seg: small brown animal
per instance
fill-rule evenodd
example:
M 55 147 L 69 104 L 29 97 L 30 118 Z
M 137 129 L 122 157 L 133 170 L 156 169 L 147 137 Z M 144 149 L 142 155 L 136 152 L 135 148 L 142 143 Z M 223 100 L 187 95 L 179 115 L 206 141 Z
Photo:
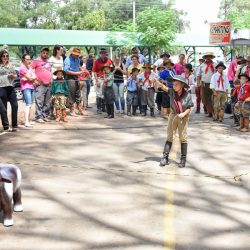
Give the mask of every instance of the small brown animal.
M 20 169 L 16 166 L 14 165 L 0 164 L 0 210 L 3 209 L 4 226 L 11 226 L 15 223 L 13 223 L 12 214 L 12 199 L 14 204 L 13 210 L 16 212 L 22 212 L 23 208 L 21 200 L 21 178 L 22 178 Z

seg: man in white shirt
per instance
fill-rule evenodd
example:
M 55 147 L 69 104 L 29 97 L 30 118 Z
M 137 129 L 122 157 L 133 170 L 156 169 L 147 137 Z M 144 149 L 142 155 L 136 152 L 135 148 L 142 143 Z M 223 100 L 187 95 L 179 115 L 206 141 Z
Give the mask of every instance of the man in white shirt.
M 208 117 L 212 117 L 213 112 L 212 97 L 213 92 L 212 91 L 210 88 L 210 83 L 212 76 L 215 72 L 215 68 L 216 64 L 211 60 L 215 58 L 215 57 L 212 52 L 207 52 L 203 57 L 204 60 L 205 58 L 205 62 L 200 66 L 200 70 L 197 75 L 197 84 L 198 86 L 201 85 L 201 97 L 202 101 L 206 108 L 205 113 L 208 112 Z
M 212 89 L 213 93 L 213 106 L 214 110 L 213 115 L 213 120 L 215 121 L 219 120 L 221 122 L 223 121 L 224 115 L 225 104 L 227 100 L 227 96 L 230 91 L 230 83 L 229 83 L 227 75 L 223 72 L 226 68 L 226 67 L 223 62 L 221 62 L 215 67 L 217 71 L 213 76 L 212 75 L 210 88 Z

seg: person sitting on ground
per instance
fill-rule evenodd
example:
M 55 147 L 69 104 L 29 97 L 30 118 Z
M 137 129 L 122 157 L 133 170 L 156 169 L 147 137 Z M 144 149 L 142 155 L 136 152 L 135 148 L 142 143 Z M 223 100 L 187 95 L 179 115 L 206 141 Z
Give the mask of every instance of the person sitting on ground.
M 61 114 L 62 114 L 62 118 L 64 122 L 67 122 L 66 113 L 66 107 L 67 99 L 69 92 L 68 85 L 66 81 L 63 77 L 65 72 L 64 73 L 63 68 L 59 68 L 53 73 L 56 77 L 57 78 L 53 80 L 51 89 L 51 93 L 55 108 L 56 112 L 56 122 L 59 122 L 61 118 Z
M 30 115 L 31 117 L 31 109 L 34 99 L 35 92 L 35 88 L 36 84 L 38 84 L 37 78 L 33 69 L 30 65 L 31 65 L 31 60 L 30 55 L 26 54 L 25 53 L 22 57 L 22 65 L 19 69 L 19 73 L 20 79 L 21 90 L 23 94 L 23 98 L 26 105 L 24 114 L 25 118 L 25 126 L 28 127 L 33 127 L 31 126 L 35 124 L 31 121 Z
M 104 92 L 104 99 L 106 106 L 107 116 L 104 118 L 110 118 L 108 119 L 114 118 L 114 106 L 115 98 L 113 86 L 114 82 L 114 76 L 112 72 L 113 66 L 109 64 L 107 64 L 102 67 L 103 73 Z
M 240 130 L 242 132 L 248 132 L 249 130 L 249 126 L 250 108 L 250 78 L 247 74 L 243 74 L 241 75 L 240 76 L 240 80 L 241 84 L 238 98 L 239 100 L 237 104 L 235 106 L 240 109 L 241 114 L 240 121 L 240 128 L 237 130 Z
M 139 71 L 138 68 L 133 68 L 131 73 L 131 77 L 128 78 L 127 83 L 127 99 L 126 97 L 127 105 L 127 115 L 130 116 L 131 116 L 131 105 L 132 107 L 133 113 L 132 113 L 134 117 L 136 115 L 136 111 L 138 104 L 138 96 L 140 88 L 139 83 L 138 75 Z

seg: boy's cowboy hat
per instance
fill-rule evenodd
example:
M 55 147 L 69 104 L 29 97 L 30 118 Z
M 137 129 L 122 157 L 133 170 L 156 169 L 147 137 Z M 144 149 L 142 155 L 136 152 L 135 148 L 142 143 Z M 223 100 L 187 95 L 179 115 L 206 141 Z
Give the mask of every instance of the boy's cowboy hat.
M 213 59 L 214 58 L 216 57 L 214 56 L 213 52 L 206 52 L 203 56 L 203 57 L 201 58 L 206 59 L 209 57 Z
M 160 64 L 157 68 L 158 72 L 161 68 L 165 69 L 167 68 L 163 65 L 165 64 Z
M 152 65 L 149 63 L 145 63 L 142 68 L 145 68 L 143 69 L 148 68 L 153 69 Z
M 248 81 L 250 81 L 250 77 L 246 74 L 240 74 L 239 77 L 240 79 L 242 76 L 248 78 Z
M 174 81 L 178 81 L 184 84 L 184 86 L 187 90 L 189 87 L 189 86 L 185 78 L 179 75 L 177 75 L 172 78 L 173 83 Z
M 168 61 L 164 62 L 164 65 L 171 64 L 171 66 L 174 66 L 174 63 L 170 60 L 166 60 Z
M 215 68 L 218 69 L 218 67 L 223 67 L 225 71 L 226 67 L 223 62 L 219 62 L 216 66 Z
M 105 64 L 105 65 L 101 67 L 102 72 L 105 68 L 110 68 L 112 71 L 113 67 L 113 66 L 109 64 Z
M 55 72 L 52 74 L 57 75 L 58 72 L 62 72 L 64 75 L 65 71 L 63 70 L 64 69 L 60 67 L 58 68 L 57 68 Z
M 74 47 L 70 49 L 70 54 L 77 55 L 75 56 L 80 56 L 82 54 L 81 49 L 77 47 Z

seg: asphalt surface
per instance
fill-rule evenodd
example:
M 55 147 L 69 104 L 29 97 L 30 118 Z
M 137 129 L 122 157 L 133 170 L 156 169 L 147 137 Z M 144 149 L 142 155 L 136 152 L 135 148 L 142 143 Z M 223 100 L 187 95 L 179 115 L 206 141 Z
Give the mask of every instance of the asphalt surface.
M 0 149 L 1 163 L 14 163 L 22 169 L 22 189 L 24 212 L 14 214 L 14 227 L 6 228 L 0 222 L 0 250 L 24 249 L 29 250 L 113 250 L 156 250 L 160 249 L 195 250 L 249 250 L 250 222 L 250 192 L 249 147 L 250 133 L 240 133 L 231 128 L 232 120 L 227 117 L 222 124 L 213 122 L 201 114 L 192 114 L 189 129 L 188 161 L 185 169 L 177 168 L 180 148 L 177 135 L 171 155 L 171 165 L 164 168 L 159 167 L 159 163 L 165 141 L 167 122 L 159 117 L 154 118 L 130 117 L 119 115 L 109 120 L 95 114 L 95 108 L 88 109 L 89 117 L 69 117 L 69 124 L 52 121 L 43 125 L 37 124 L 32 128 L 21 127 L 18 132 L 0 135 Z

